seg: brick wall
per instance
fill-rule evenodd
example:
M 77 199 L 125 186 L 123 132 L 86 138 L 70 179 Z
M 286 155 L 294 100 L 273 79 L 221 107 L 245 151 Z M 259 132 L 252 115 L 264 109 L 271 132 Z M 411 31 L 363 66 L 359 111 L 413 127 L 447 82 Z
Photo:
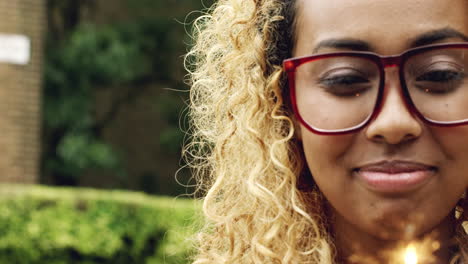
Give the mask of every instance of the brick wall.
M 42 41 L 46 27 L 45 14 L 45 0 L 0 0 L 0 33 L 27 35 L 31 40 L 31 61 L 26 65 L 15 65 L 0 62 L 0 182 L 10 182 L 33 183 L 37 182 L 39 177 L 40 131 L 40 125 L 41 121 L 40 112 L 41 85 L 42 81 L 43 45 Z

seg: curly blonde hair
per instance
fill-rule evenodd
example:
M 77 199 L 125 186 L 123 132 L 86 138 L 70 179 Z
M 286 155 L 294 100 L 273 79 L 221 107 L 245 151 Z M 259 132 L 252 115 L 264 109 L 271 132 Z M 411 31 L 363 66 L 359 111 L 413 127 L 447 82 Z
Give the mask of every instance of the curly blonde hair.
M 189 71 L 191 88 L 190 111 L 192 139 L 185 147 L 184 155 L 193 169 L 201 189 L 205 194 L 203 209 L 207 222 L 205 228 L 198 234 L 199 248 L 194 264 L 217 263 L 334 263 L 335 254 L 324 211 L 326 201 L 310 181 L 311 177 L 307 172 L 302 151 L 296 135 L 297 129 L 288 104 L 288 98 L 283 89 L 285 80 L 281 65 L 282 60 L 290 56 L 294 35 L 295 0 L 219 0 L 207 13 L 195 21 L 193 34 L 196 43 L 186 57 L 186 66 Z M 466 233 L 460 234 L 466 240 Z

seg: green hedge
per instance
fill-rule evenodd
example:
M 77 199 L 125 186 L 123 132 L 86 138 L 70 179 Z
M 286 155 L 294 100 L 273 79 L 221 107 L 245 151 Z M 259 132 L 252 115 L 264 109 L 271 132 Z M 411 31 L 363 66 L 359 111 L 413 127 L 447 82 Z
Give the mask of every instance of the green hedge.
M 81 263 L 137 264 L 141 263 L 156 264 L 188 263 L 188 257 L 191 253 L 190 239 L 199 225 L 199 205 L 192 199 L 157 197 L 125 191 L 100 191 L 91 189 L 12 185 L 2 185 L 0 189 L 0 249 L 0 263 L 46 263 L 50 264 Z

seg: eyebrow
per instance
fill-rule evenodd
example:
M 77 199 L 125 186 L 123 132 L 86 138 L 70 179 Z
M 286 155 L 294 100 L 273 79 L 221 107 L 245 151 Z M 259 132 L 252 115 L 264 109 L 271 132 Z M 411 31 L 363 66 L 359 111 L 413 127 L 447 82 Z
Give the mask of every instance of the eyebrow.
M 468 41 L 468 37 L 460 32 L 455 30 L 451 28 L 444 28 L 442 29 L 430 31 L 421 35 L 414 39 L 411 43 L 411 47 L 415 47 L 427 45 L 432 44 L 439 41 L 450 38 L 459 38 L 463 40 L 464 41 Z
M 319 50 L 323 48 L 345 49 L 359 51 L 368 51 L 372 50 L 371 45 L 366 42 L 361 40 L 350 38 L 342 38 L 340 39 L 329 39 L 321 41 L 318 45 L 314 48 L 313 53 L 315 53 Z
M 453 38 L 458 38 L 464 41 L 468 41 L 468 37 L 460 32 L 449 27 L 430 31 L 422 34 L 410 41 L 410 47 L 413 48 L 426 45 L 432 44 L 446 39 Z M 345 49 L 349 50 L 360 51 L 373 51 L 372 45 L 367 42 L 358 39 L 350 38 L 338 38 L 336 39 L 327 39 L 322 41 L 314 48 L 313 53 L 315 53 L 319 50 L 323 48 Z

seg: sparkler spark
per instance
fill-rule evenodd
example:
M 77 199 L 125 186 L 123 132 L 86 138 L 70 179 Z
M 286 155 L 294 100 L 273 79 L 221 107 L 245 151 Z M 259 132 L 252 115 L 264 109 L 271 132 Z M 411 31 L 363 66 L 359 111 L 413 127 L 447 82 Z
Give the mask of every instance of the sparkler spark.
M 406 248 L 404 256 L 404 263 L 407 264 L 418 264 L 418 255 L 416 251 L 416 249 L 414 245 L 410 245 Z

